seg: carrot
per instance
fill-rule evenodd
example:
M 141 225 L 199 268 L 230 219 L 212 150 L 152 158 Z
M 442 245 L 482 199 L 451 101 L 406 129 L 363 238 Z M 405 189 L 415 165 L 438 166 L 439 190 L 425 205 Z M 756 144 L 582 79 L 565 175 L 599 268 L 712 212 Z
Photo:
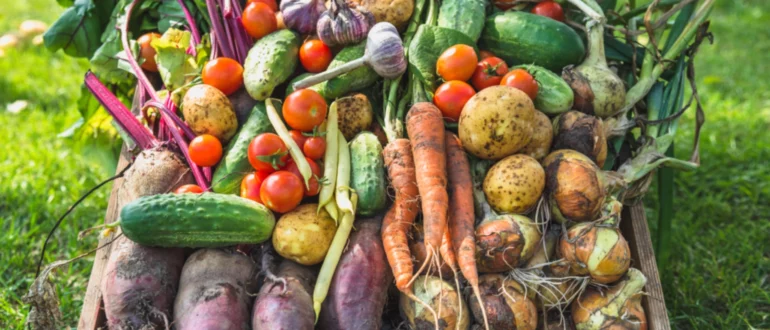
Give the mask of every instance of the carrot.
M 415 166 L 417 185 L 422 202 L 423 225 L 425 234 L 425 242 L 428 255 L 427 261 L 435 257 L 441 244 L 442 237 L 446 228 L 447 220 L 448 195 L 446 190 L 447 182 L 444 122 L 440 110 L 431 103 L 421 102 L 413 105 L 406 117 L 408 134 L 412 143 L 412 150 Z
M 475 221 L 474 213 L 473 184 L 469 162 L 458 137 L 447 131 L 445 143 L 446 147 L 449 199 L 448 224 L 448 231 L 460 271 L 471 286 L 480 306 L 484 306 L 481 300 L 478 271 L 476 266 L 475 255 L 476 250 L 474 229 Z M 482 313 L 486 329 L 489 329 L 486 313 L 482 307 Z

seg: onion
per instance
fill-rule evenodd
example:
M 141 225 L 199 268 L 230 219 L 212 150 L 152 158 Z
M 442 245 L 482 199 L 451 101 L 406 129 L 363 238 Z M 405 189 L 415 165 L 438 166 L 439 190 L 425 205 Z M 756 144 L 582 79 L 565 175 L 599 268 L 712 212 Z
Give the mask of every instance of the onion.
M 541 236 L 535 224 L 527 217 L 520 215 L 508 214 L 485 220 L 476 228 L 475 236 L 476 240 L 476 261 L 479 272 L 504 272 L 512 269 L 527 261 L 535 252 Z
M 420 276 L 414 280 L 414 294 L 419 300 L 428 304 L 433 310 L 439 313 L 438 318 L 439 325 L 435 324 L 433 315 L 430 310 L 414 300 L 409 298 L 402 293 L 400 297 L 399 305 L 402 315 L 404 315 L 412 329 L 467 329 L 470 324 L 470 317 L 468 309 L 463 299 L 458 299 L 460 294 L 453 285 L 434 276 Z
M 571 149 L 579 152 L 587 156 L 600 167 L 603 167 L 607 156 L 607 141 L 603 121 L 599 118 L 576 111 L 570 111 L 561 115 L 554 120 L 554 124 L 553 131 L 555 136 L 553 146 L 554 150 L 565 149 Z
M 552 267 L 557 274 L 567 272 L 571 275 L 590 275 L 594 281 L 605 284 L 614 282 L 623 276 L 629 268 L 631 256 L 628 244 L 617 228 L 605 224 L 585 223 L 580 223 L 569 229 L 566 236 L 562 237 L 557 252 L 558 256 L 564 259 L 564 268 Z
M 602 289 L 595 287 L 589 287 L 572 305 L 572 318 L 578 330 L 619 329 L 642 329 L 646 330 L 647 326 L 644 312 L 638 302 L 640 298 L 640 293 L 646 282 L 646 278 L 638 269 L 630 268 L 625 279 L 607 289 Z
M 480 276 L 479 281 L 480 290 L 484 307 L 483 312 L 488 315 L 489 325 L 489 329 L 502 330 L 534 330 L 537 328 L 538 318 L 537 309 L 533 301 L 525 294 L 527 289 L 519 283 L 510 279 L 506 279 L 503 275 L 495 274 L 487 274 Z M 471 310 L 477 323 L 483 323 L 482 312 L 482 308 L 476 300 L 470 300 Z

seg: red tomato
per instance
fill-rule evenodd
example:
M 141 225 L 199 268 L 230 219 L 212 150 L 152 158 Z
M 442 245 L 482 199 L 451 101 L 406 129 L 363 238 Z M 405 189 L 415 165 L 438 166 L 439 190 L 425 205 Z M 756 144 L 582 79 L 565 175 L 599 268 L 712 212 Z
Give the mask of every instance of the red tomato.
M 295 130 L 290 130 L 289 132 L 292 138 L 300 149 L 302 149 L 308 137 L 304 135 L 301 131 Z
M 319 160 L 323 158 L 325 151 L 326 147 L 326 143 L 324 138 L 320 137 L 309 137 L 305 142 L 303 146 L 303 153 L 311 159 L 315 160 Z
M 189 155 L 191 159 L 196 165 L 204 167 L 210 167 L 216 165 L 222 157 L 222 146 L 219 140 L 212 135 L 204 134 L 194 138 L 190 143 L 188 149 Z
M 196 194 L 200 194 L 204 192 L 204 190 L 199 186 L 195 184 L 187 184 L 177 188 L 174 192 L 176 194 L 191 193 Z
M 563 10 L 560 4 L 553 1 L 543 1 L 534 6 L 534 8 L 530 11 L 534 14 L 551 18 L 558 21 L 564 22 L 565 18 Z
M 260 171 L 256 171 L 245 176 L 242 180 L 240 188 L 240 196 L 247 199 L 253 200 L 259 203 L 262 203 L 260 196 L 260 189 L 262 184 L 266 178 L 270 174 Z
M 504 61 L 497 57 L 488 57 L 479 62 L 471 79 L 474 88 L 478 91 L 491 86 L 499 85 L 502 78 L 508 71 L 508 67 Z
M 280 213 L 285 213 L 292 210 L 299 205 L 304 195 L 304 189 L 302 180 L 292 173 L 287 171 L 278 171 L 269 175 L 262 184 L 260 190 L 260 198 L 265 206 L 274 211 Z
M 247 5 L 242 14 L 241 20 L 244 28 L 249 35 L 255 39 L 259 39 L 277 30 L 277 22 L 274 10 L 264 3 L 258 2 L 252 2 Z
M 303 44 L 299 51 L 299 57 L 303 66 L 308 72 L 315 73 L 321 72 L 327 69 L 332 59 L 332 53 L 329 47 L 320 40 L 309 40 Z
M 475 93 L 474 89 L 468 84 L 462 81 L 449 81 L 439 86 L 434 95 L 433 102 L 441 111 L 446 121 L 451 122 L 457 122 L 464 106 Z
M 248 0 L 247 3 L 247 5 L 252 2 L 263 3 L 267 5 L 275 12 L 279 12 L 279 8 L 275 0 Z
M 137 39 L 140 49 L 140 57 L 144 60 L 140 66 L 143 70 L 154 72 L 158 72 L 157 64 L 155 59 L 156 51 L 151 45 L 151 40 L 161 38 L 160 34 L 154 32 L 150 32 L 143 35 Z
M 327 105 L 325 100 L 318 92 L 308 89 L 301 89 L 294 92 L 287 96 L 283 104 L 282 111 L 283 117 L 286 122 L 291 128 L 302 131 L 311 131 L 323 122 L 326 117 L 327 111 Z
M 481 50 L 479 53 L 479 55 L 482 60 L 487 58 L 490 57 L 494 57 L 495 55 L 491 52 L 487 50 Z
M 536 98 L 538 91 L 539 87 L 532 75 L 525 70 L 521 69 L 514 69 L 504 76 L 500 84 L 516 88 L 524 92 L 533 100 Z
M 462 44 L 458 44 L 450 47 L 441 54 L 437 62 L 437 73 L 446 81 L 455 80 L 466 81 L 471 78 L 472 75 L 478 62 L 478 58 L 474 49 L 470 46 Z
M 313 176 L 309 181 L 309 189 L 306 187 L 304 187 L 304 179 L 301 174 L 295 162 L 291 161 L 285 169 L 287 171 L 291 172 L 297 176 L 303 183 L 304 192 L 305 196 L 314 196 L 318 194 L 320 190 L 320 186 L 318 181 L 323 175 L 321 167 L 317 163 L 311 159 L 307 157 L 305 157 L 309 164 L 312 172 Z
M 253 139 L 248 148 L 248 157 L 249 161 L 255 170 L 267 173 L 271 173 L 279 169 L 284 166 L 289 158 L 288 150 L 285 144 L 278 135 L 271 133 L 262 133 Z
M 215 87 L 227 95 L 229 95 L 238 90 L 243 84 L 243 68 L 240 63 L 230 58 L 220 57 L 206 63 L 202 71 L 201 76 L 203 83 Z

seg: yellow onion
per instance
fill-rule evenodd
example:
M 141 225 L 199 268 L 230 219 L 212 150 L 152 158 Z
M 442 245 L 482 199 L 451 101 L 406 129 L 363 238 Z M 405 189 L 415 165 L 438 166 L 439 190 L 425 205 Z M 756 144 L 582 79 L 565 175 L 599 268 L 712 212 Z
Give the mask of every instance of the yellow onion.
M 484 308 L 483 312 L 488 316 L 489 323 L 489 329 L 498 330 L 534 330 L 537 328 L 538 318 L 537 309 L 534 302 L 526 295 L 526 288 L 514 280 L 510 279 L 506 279 L 503 275 L 495 274 L 487 274 L 479 277 L 479 284 Z M 471 300 L 470 303 L 471 310 L 477 323 L 483 324 L 482 308 L 476 300 Z
M 434 312 L 438 313 L 438 320 L 439 326 L 435 324 L 433 313 L 421 304 L 409 298 L 403 294 L 400 295 L 399 305 L 402 315 L 404 315 L 412 329 L 467 329 L 470 325 L 470 313 L 464 299 L 459 299 L 460 293 L 455 289 L 454 285 L 433 276 L 420 276 L 414 280 L 414 293 L 417 298 L 431 307 Z
M 637 303 L 641 296 L 639 294 L 646 283 L 646 278 L 638 269 L 630 268 L 625 279 L 610 287 L 605 289 L 590 286 L 572 305 L 572 318 L 578 330 L 597 330 L 601 329 L 624 330 L 647 330 L 646 317 L 639 318 L 639 314 L 644 315 L 641 305 Z
M 535 111 L 535 114 L 533 126 L 533 130 L 530 142 L 519 152 L 528 155 L 538 160 L 540 160 L 547 156 L 551 148 L 554 133 L 553 131 L 553 127 L 549 118 L 541 111 Z
M 553 147 L 555 150 L 566 149 L 571 149 L 579 152 L 587 156 L 600 167 L 603 167 L 607 156 L 607 141 L 603 121 L 599 118 L 576 111 L 570 111 L 561 115 L 554 120 L 554 125 L 553 129 L 554 135 Z
M 535 252 L 541 236 L 536 225 L 528 218 L 521 215 L 505 214 L 483 221 L 476 229 L 475 235 L 476 239 L 476 259 L 478 271 L 484 273 L 491 273 L 508 271 L 527 261 Z
M 569 229 L 566 236 L 561 239 L 557 253 L 560 258 L 564 259 L 565 269 L 571 275 L 589 275 L 594 281 L 605 284 L 614 282 L 623 276 L 629 268 L 631 258 L 628 243 L 617 228 L 605 225 L 597 225 L 593 223 L 580 223 Z M 564 270 L 554 270 L 558 273 Z

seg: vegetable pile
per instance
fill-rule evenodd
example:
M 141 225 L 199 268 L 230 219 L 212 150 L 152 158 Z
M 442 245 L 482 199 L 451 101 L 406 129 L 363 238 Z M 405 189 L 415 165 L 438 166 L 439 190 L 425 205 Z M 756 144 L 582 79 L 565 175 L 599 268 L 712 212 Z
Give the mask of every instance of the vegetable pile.
M 715 0 L 656 1 L 637 7 L 608 0 L 525 1 L 509 0 L 352 0 L 251 0 L 103 1 L 77 0 L 43 36 L 47 47 L 92 61 L 84 86 L 113 118 L 133 158 L 119 192 L 120 221 L 103 226 L 118 233 L 102 284 L 108 329 L 170 328 L 181 329 L 381 329 L 406 324 L 413 329 L 537 329 L 554 327 L 584 329 L 646 329 L 646 316 L 641 304 L 646 277 L 632 267 L 630 247 L 618 228 L 622 207 L 644 195 L 654 170 L 662 165 L 690 171 L 698 167 L 697 150 L 690 162 L 666 156 L 684 106 L 685 80 L 693 78 L 693 56 L 708 32 L 706 19 Z M 704 119 L 698 104 L 698 130 Z

